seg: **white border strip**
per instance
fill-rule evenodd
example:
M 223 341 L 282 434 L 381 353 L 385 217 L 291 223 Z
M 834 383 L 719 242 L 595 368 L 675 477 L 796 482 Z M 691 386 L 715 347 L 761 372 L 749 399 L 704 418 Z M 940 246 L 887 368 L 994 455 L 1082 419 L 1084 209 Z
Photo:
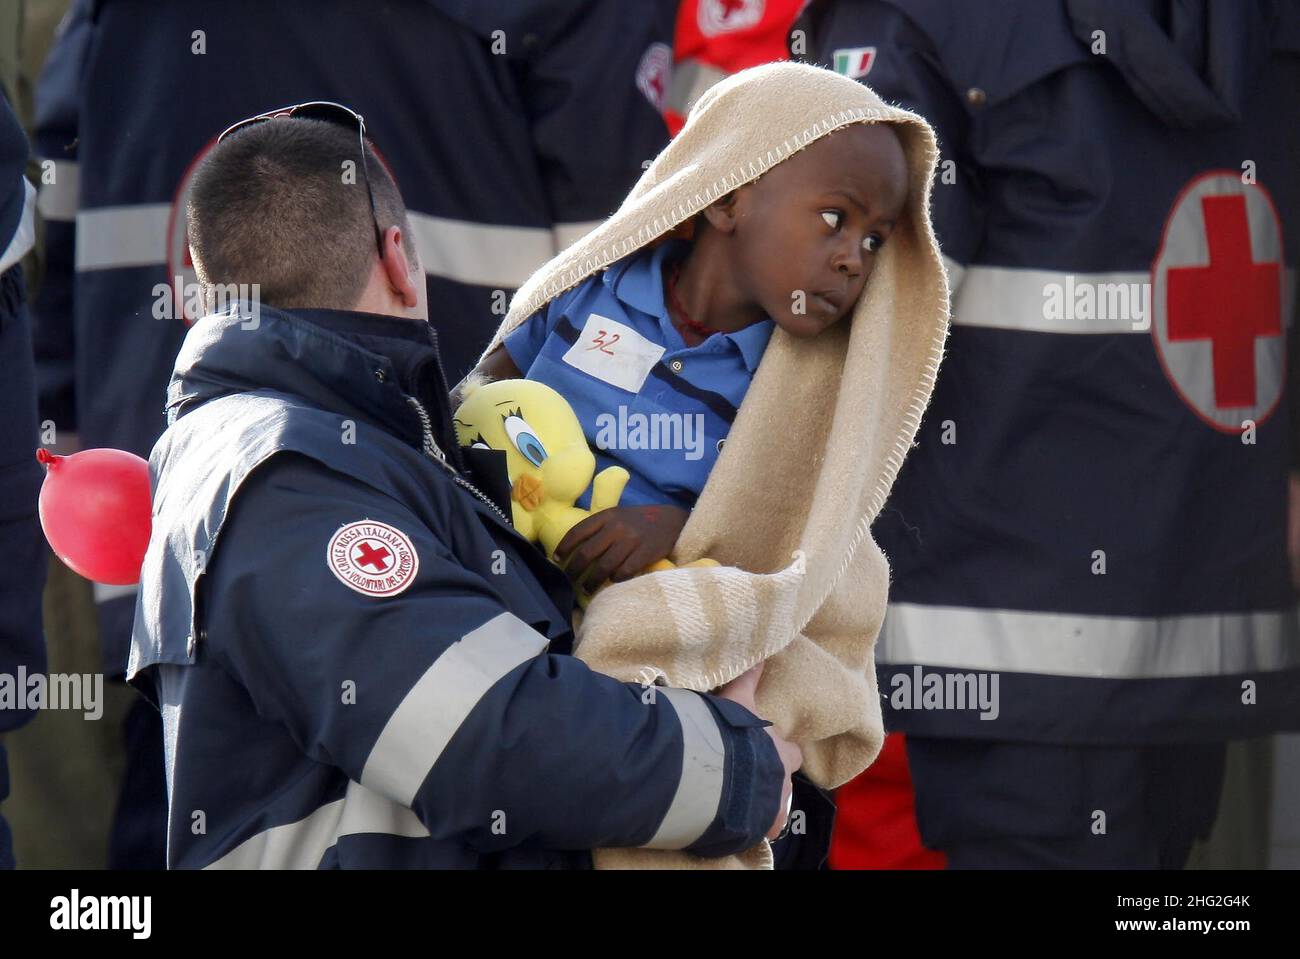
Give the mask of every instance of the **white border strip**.
M 506 289 L 517 288 L 564 243 L 571 242 L 591 231 L 598 223 L 557 224 L 554 229 L 480 224 L 409 212 L 413 236 L 427 274 L 466 284 Z M 165 265 L 169 246 L 170 203 L 96 208 L 77 212 L 76 270 L 85 271 Z M 48 187 L 41 192 L 42 202 L 63 213 L 69 198 L 63 194 L 66 183 L 53 195 Z
M 360 779 L 363 785 L 409 806 L 444 749 L 478 703 L 500 679 L 524 662 L 537 656 L 548 646 L 548 639 L 509 612 L 502 612 L 448 647 L 418 680 L 389 718 L 368 757 Z
M 172 204 L 165 204 L 107 207 L 78 211 L 76 215 L 76 242 L 75 269 L 82 271 L 164 265 L 167 261 L 168 239 L 167 233 Z
M 43 157 L 40 164 L 52 163 L 52 182 L 41 184 L 38 195 L 38 211 L 46 221 L 71 222 L 75 220 L 79 202 L 80 188 L 80 167 L 78 162 L 50 160 Z
M 416 838 L 426 838 L 431 834 L 413 811 L 369 790 L 354 782 L 349 782 L 344 798 L 324 805 L 297 822 L 274 827 L 251 837 L 204 868 L 210 870 L 249 869 L 305 870 L 317 869 L 327 851 L 343 836 L 370 833 Z
M 946 256 L 944 260 L 952 290 L 952 321 L 955 326 L 1060 334 L 1150 334 L 1151 274 L 1145 270 L 1096 273 L 1076 273 L 978 265 L 962 266 Z M 1285 325 L 1291 326 L 1296 293 L 1296 269 L 1286 267 L 1283 307 Z M 1118 314 L 1085 318 L 1078 317 L 1080 299 L 1090 287 L 1095 312 Z M 1049 310 L 1049 290 L 1054 292 L 1060 310 Z
M 683 735 L 682 770 L 675 794 L 669 808 L 654 835 L 644 847 L 662 849 L 681 849 L 698 840 L 707 830 L 717 815 L 721 800 L 725 767 L 725 748 L 717 722 L 701 694 L 682 689 L 655 686 L 655 692 L 668 699 L 677 715 Z
M 134 584 L 121 586 L 96 583 L 92 583 L 92 592 L 94 603 L 99 604 L 120 598 L 137 596 L 139 589 L 139 584 Z
M 1295 610 L 1244 613 L 1204 614 L 1144 618 L 1083 615 L 890 603 L 877 646 L 878 662 L 989 671 L 1113 679 L 1141 679 L 1199 677 L 1275 671 L 1300 667 L 1300 627 Z

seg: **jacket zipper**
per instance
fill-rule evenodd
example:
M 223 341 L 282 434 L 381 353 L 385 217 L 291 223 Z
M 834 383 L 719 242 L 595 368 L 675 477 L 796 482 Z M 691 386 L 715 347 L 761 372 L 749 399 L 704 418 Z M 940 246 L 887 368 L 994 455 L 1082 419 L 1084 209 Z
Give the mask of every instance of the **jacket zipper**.
M 448 461 L 445 455 L 433 439 L 430 419 L 426 411 L 416 398 L 406 395 L 407 402 L 413 407 L 419 418 L 421 423 L 423 445 L 422 452 L 440 464 L 449 474 L 455 483 L 469 492 L 477 499 L 492 510 L 509 528 L 513 529 L 513 524 L 493 501 L 461 476 L 458 472 Z

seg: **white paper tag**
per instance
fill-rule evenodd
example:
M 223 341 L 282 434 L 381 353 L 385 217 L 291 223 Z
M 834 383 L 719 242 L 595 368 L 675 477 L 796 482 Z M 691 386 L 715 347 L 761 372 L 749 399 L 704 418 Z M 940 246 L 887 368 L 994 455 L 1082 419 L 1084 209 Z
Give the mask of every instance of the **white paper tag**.
M 566 363 L 605 382 L 632 393 L 637 393 L 651 370 L 664 354 L 665 347 L 651 341 L 626 325 L 593 312 L 588 318 L 576 343 L 572 345 L 563 358 Z

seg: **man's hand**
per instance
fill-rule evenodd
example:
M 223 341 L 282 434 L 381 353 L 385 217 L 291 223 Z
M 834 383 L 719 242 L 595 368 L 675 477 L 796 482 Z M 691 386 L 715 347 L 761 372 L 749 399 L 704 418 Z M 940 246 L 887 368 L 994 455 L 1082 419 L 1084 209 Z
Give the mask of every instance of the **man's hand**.
M 688 511 L 668 504 L 631 507 L 614 507 L 598 512 L 574 526 L 555 548 L 555 557 L 573 582 L 589 594 L 608 580 L 621 581 L 631 578 L 651 564 L 670 555 L 689 516 Z
M 773 841 L 779 837 L 785 826 L 792 790 L 791 776 L 802 766 L 802 750 L 794 743 L 785 739 L 770 725 L 765 730 L 773 740 L 784 767 L 785 773 L 777 816 L 766 838 Z M 762 662 L 714 692 L 715 696 L 728 699 L 743 706 L 755 715 L 759 715 L 754 700 L 755 691 L 763 669 Z

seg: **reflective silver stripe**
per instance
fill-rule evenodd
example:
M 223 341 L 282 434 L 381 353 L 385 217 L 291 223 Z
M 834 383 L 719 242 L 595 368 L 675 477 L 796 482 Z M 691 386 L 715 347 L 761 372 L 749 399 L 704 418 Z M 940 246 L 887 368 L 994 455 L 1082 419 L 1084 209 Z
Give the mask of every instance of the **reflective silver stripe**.
M 683 755 L 681 775 L 670 807 L 652 839 L 645 844 L 647 848 L 682 849 L 700 838 L 716 817 L 721 802 L 725 764 L 725 747 L 715 718 L 700 694 L 682 689 L 655 687 L 656 695 L 662 695 L 670 701 L 677 715 L 683 733 Z
M 463 283 L 505 289 L 517 288 L 538 268 L 557 252 L 555 237 L 551 229 L 490 225 L 449 219 L 412 212 L 410 218 L 415 241 L 426 273 Z
M 40 163 L 53 163 L 53 182 L 41 184 L 38 196 L 38 209 L 42 217 L 48 221 L 75 221 L 79 201 L 80 183 L 80 171 L 78 162 L 59 161 L 44 159 Z
M 349 782 L 344 798 L 322 806 L 303 819 L 293 823 L 277 826 L 251 837 L 205 868 L 211 870 L 238 869 L 316 869 L 325 854 L 342 836 L 371 833 L 416 838 L 428 837 L 430 833 L 413 811 L 354 782 Z
M 134 596 L 138 593 L 139 586 L 136 584 L 121 586 L 92 583 L 93 598 L 95 603 L 99 604 L 123 597 Z
M 427 273 L 462 283 L 506 289 L 516 288 L 557 252 L 557 234 L 549 228 L 501 226 L 461 221 L 410 212 L 413 237 Z M 166 264 L 169 242 L 168 231 L 172 208 L 170 204 L 148 204 L 82 210 L 76 214 L 77 232 L 76 269 L 83 271 Z M 589 231 L 591 224 L 572 224 L 579 237 Z M 570 229 L 565 224 L 556 229 Z
M 685 117 L 693 105 L 709 88 L 729 75 L 728 73 L 694 58 L 690 58 L 673 64 L 669 89 L 665 98 L 665 107 Z
M 968 265 L 955 278 L 950 268 L 950 283 L 953 287 L 952 322 L 956 325 L 1032 332 L 1080 334 L 1150 333 L 1151 274 L 1145 271 L 1077 273 L 977 265 Z M 1077 306 L 1085 288 L 1091 286 L 1094 305 L 1094 318 L 1079 318 Z M 1284 304 L 1294 304 L 1296 289 L 1296 269 L 1287 267 Z M 1053 290 L 1064 310 L 1058 315 L 1047 307 Z M 1290 324 L 1291 308 L 1283 310 Z M 1097 316 L 1098 312 L 1115 315 Z M 945 265 L 956 263 L 945 259 Z
M 501 613 L 447 648 L 417 682 L 391 716 L 366 761 L 360 781 L 369 788 L 409 805 L 449 741 L 484 695 L 507 673 L 545 650 L 549 640 L 510 613 Z
M 875 655 L 880 663 L 903 663 L 987 671 L 1114 679 L 1175 678 L 1273 671 L 1300 667 L 1297 609 L 1247 613 L 1202 614 L 1145 618 L 1083 615 L 890 603 Z
M 954 302 L 958 294 L 965 272 L 966 268 L 950 257 L 944 255 L 941 259 L 947 275 L 950 292 Z
M 554 225 L 553 234 L 557 253 L 564 250 L 600 225 L 603 221 L 598 220 L 587 222 L 562 223 Z
M 24 189 L 24 202 L 16 228 L 6 247 L 0 249 L 0 273 L 4 272 L 20 261 L 35 244 L 36 233 L 35 224 L 35 214 L 37 207 L 37 190 L 23 177 L 22 182 Z
M 166 262 L 168 243 L 167 232 L 171 210 L 171 204 L 149 204 L 145 205 L 110 207 L 79 211 L 76 216 L 76 270 L 85 271 L 158 265 Z
M 1114 333 L 1147 333 L 1150 325 L 1143 321 L 1138 304 L 1149 303 L 1150 276 L 1149 272 L 1073 273 L 989 266 L 967 266 L 953 302 L 953 323 L 959 325 L 1037 332 L 1085 334 Z M 1094 290 L 1114 290 L 1117 298 L 1122 295 L 1128 307 L 1120 316 L 1082 319 L 1067 313 L 1062 317 L 1048 317 L 1049 292 L 1056 288 L 1066 308 L 1072 310 L 1077 294 L 1091 283 Z

